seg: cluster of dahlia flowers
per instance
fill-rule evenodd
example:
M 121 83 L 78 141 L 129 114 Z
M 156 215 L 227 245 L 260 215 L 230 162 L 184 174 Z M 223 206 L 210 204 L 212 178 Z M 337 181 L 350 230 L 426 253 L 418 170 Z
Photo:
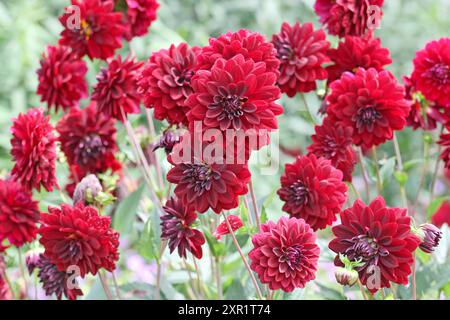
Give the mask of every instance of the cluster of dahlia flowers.
M 367 204 L 359 197 L 350 205 L 348 192 L 358 160 L 365 178 L 363 154 L 395 138 L 395 133 L 408 125 L 415 129 L 431 130 L 443 127 L 438 143 L 442 149 L 440 157 L 450 170 L 450 40 L 445 38 L 429 43 L 417 53 L 412 74 L 401 83 L 386 68 L 392 61 L 388 50 L 373 33 L 380 20 L 371 21 L 373 9 L 381 19 L 383 0 L 346 1 L 316 0 L 315 10 L 328 33 L 310 23 L 282 24 L 280 31 L 269 40 L 261 34 L 244 29 L 211 38 L 205 47 L 197 47 L 181 42 L 151 53 L 147 61 L 139 61 L 133 56 L 115 55 L 123 42 L 146 34 L 159 6 L 156 0 L 73 0 L 59 19 L 63 28 L 58 44 L 49 46 L 39 62 L 37 93 L 48 108 L 33 108 L 13 119 L 11 149 L 14 166 L 9 174 L 0 180 L 0 298 L 13 294 L 4 280 L 3 252 L 14 246 L 18 248 L 37 239 L 43 251 L 29 253 L 26 263 L 30 274 L 36 273 L 46 294 L 75 299 L 84 293 L 70 282 L 73 271 L 80 277 L 99 274 L 102 284 L 107 287 L 102 271 L 114 272 L 119 256 L 119 233 L 111 227 L 111 216 L 103 215 L 103 207 L 122 194 L 116 184 L 108 183 L 106 176 L 122 179 L 128 172 L 127 163 L 120 161 L 116 127 L 123 125 L 128 134 L 135 156 L 133 164 L 141 168 L 141 177 L 148 186 L 155 211 L 160 221 L 162 245 L 183 258 L 202 259 L 205 245 L 231 237 L 249 273 L 259 298 L 262 292 L 254 275 L 271 290 L 291 292 L 316 278 L 320 251 L 317 231 L 330 227 L 334 236 L 328 248 L 335 253 L 336 277 L 340 284 L 352 285 L 359 281 L 372 294 L 395 283 L 406 285 L 414 269 L 416 248 L 430 254 L 438 245 L 442 232 L 430 223 L 415 227 L 408 208 L 388 208 L 379 188 L 377 197 Z M 283 108 L 278 101 L 283 93 L 292 98 L 318 89 L 325 88 L 321 110 L 323 117 L 315 126 L 307 152 L 285 165 L 277 194 L 283 203 L 281 210 L 286 214 L 276 221 L 260 221 L 249 162 L 251 155 L 270 143 L 271 134 L 278 129 Z M 64 189 L 73 200 L 41 212 L 32 192 L 60 190 L 56 174 L 57 160 L 66 164 L 69 180 Z M 145 139 L 139 140 L 129 120 L 130 114 L 141 114 L 141 103 L 149 122 L 150 150 Z M 256 228 L 236 210 L 249 193 L 252 199 Z M 90 91 L 87 79 L 87 59 L 105 60 Z M 234 233 L 256 230 L 252 236 L 252 248 L 246 257 Z M 163 148 L 169 168 L 165 176 L 170 192 L 164 195 L 164 180 L 157 152 Z M 444 202 L 434 220 L 437 225 L 448 223 L 448 202 Z M 155 140 L 152 117 L 166 124 L 159 139 Z M 200 216 L 209 212 L 223 217 L 211 219 L 211 225 L 202 224 Z M 50 122 L 50 112 L 62 113 L 55 125 Z M 335 48 L 331 48 L 330 35 L 342 38 Z M 153 172 L 160 176 L 159 186 L 155 186 Z M 79 25 L 75 24 L 72 14 L 79 14 Z M 398 159 L 399 174 L 403 169 Z

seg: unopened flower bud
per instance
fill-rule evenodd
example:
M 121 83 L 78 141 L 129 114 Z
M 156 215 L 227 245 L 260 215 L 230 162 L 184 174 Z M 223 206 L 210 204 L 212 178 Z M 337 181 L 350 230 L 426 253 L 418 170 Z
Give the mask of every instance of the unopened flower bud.
M 168 130 L 164 131 L 164 132 L 159 141 L 159 142 L 154 145 L 153 150 L 154 151 L 160 148 L 162 148 L 165 150 L 166 154 L 169 154 L 172 150 L 175 145 L 180 142 L 180 136 L 178 132 L 174 130 Z
M 356 270 L 348 269 L 340 267 L 336 269 L 335 273 L 335 277 L 338 283 L 345 286 L 345 285 L 352 286 L 358 281 L 359 275 L 357 271 Z
M 26 266 L 30 275 L 31 275 L 38 265 L 40 257 L 40 252 L 36 250 L 31 250 L 26 253 L 25 260 Z
M 93 202 L 97 194 L 102 190 L 102 186 L 100 182 L 96 176 L 91 174 L 81 180 L 77 185 L 74 192 L 73 199 L 74 205 L 80 202 L 86 204 L 86 205 Z
M 421 225 L 420 225 L 418 230 L 418 234 L 422 242 L 421 242 L 419 246 L 421 250 L 427 253 L 432 253 L 434 250 L 439 244 L 440 240 L 442 237 L 442 233 L 437 227 L 432 224 L 423 224 Z

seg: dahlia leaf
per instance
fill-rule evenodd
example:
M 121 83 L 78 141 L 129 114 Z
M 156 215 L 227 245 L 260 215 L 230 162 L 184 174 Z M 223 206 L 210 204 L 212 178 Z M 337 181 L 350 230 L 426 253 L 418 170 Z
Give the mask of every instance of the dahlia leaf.
M 145 188 L 145 184 L 141 184 L 135 191 L 130 194 L 123 200 L 119 203 L 113 222 L 113 227 L 122 234 L 127 234 L 131 231 L 135 218 L 139 203 L 143 194 Z

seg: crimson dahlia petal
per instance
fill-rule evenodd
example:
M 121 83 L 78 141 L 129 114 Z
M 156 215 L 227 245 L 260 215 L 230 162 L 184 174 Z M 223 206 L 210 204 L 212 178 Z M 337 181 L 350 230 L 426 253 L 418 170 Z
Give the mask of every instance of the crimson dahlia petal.
M 157 11 L 159 7 L 159 3 L 155 0 L 126 0 L 127 9 L 126 14 L 126 23 L 129 29 L 126 33 L 125 38 L 129 41 L 134 37 L 142 36 L 148 33 L 148 30 L 151 24 L 156 20 L 157 16 Z
M 47 55 L 44 55 L 40 62 L 40 69 L 37 71 L 39 83 L 37 90 L 37 94 L 41 96 L 41 102 L 46 102 L 49 109 L 54 106 L 56 113 L 60 107 L 64 110 L 78 105 L 80 99 L 87 97 L 88 90 L 85 75 L 87 71 L 87 67 L 84 61 L 75 57 L 71 48 L 62 46 L 47 46 Z
M 422 93 L 426 99 L 433 101 L 445 107 L 450 108 L 450 38 L 441 38 L 440 40 L 427 43 L 426 47 L 416 53 L 416 56 L 413 61 L 414 65 L 414 69 L 411 77 L 415 82 L 416 89 Z
M 345 210 L 340 214 L 341 224 L 331 228 L 335 237 L 329 244 L 329 248 L 337 254 L 335 261 L 335 266 L 343 266 L 338 254 L 343 254 L 352 262 L 360 261 L 362 265 L 354 268 L 359 272 L 359 279 L 372 293 L 384 287 L 390 288 L 390 282 L 406 285 L 411 271 L 411 267 L 414 262 L 413 254 L 421 240 L 411 232 L 410 219 L 406 209 L 396 208 L 387 208 L 383 198 L 379 196 L 368 205 L 358 199 L 353 206 Z
M 26 243 L 30 242 L 35 239 L 37 230 L 37 224 L 39 221 L 40 216 L 37 201 L 33 201 L 31 192 L 13 180 L 4 180 L 0 179 L 0 249 L 2 249 L 1 243 L 5 238 L 13 245 L 19 247 Z
M 215 212 L 219 214 L 222 210 L 229 210 L 238 207 L 238 197 L 248 192 L 247 185 L 250 179 L 250 173 L 246 164 L 228 164 L 226 161 L 226 155 L 208 155 L 207 150 L 214 146 L 212 142 L 202 141 L 201 150 L 196 150 L 198 141 L 195 136 L 188 133 L 182 137 L 181 142 L 176 145 L 167 160 L 174 166 L 167 174 L 167 180 L 176 185 L 174 192 L 184 205 L 193 208 L 196 212 L 204 213 L 210 208 Z
M 52 191 L 54 187 L 58 187 L 57 179 L 55 174 L 56 158 L 56 146 L 55 144 L 56 138 L 53 133 L 53 127 L 49 122 L 49 117 L 45 117 L 43 109 L 34 108 L 29 110 L 26 114 L 19 114 L 18 118 L 13 119 L 13 124 L 11 128 L 12 137 L 11 142 L 12 147 L 11 154 L 15 164 L 12 170 L 12 175 L 14 179 L 30 190 L 34 188 L 40 191 L 42 185 L 48 191 Z
M 197 56 L 200 49 L 197 47 L 190 48 L 186 43 L 182 43 L 177 46 L 171 45 L 168 50 L 164 49 L 152 54 L 149 59 L 148 63 L 143 69 L 138 79 L 139 91 L 143 96 L 144 104 L 147 108 L 154 108 L 154 115 L 157 120 L 166 120 L 171 124 L 177 125 L 182 123 L 186 125 L 188 124 L 186 115 L 190 108 L 185 105 L 186 98 L 192 93 L 191 83 L 191 79 L 194 74 L 194 70 L 197 63 Z
M 351 127 L 353 130 L 353 143 L 368 149 L 392 139 L 394 130 L 401 130 L 405 125 L 410 109 L 408 101 L 404 99 L 405 92 L 404 87 L 398 84 L 394 76 L 388 71 L 383 71 L 379 72 L 373 68 L 366 70 L 362 68 L 358 68 L 355 74 L 349 72 L 345 72 L 340 79 L 335 81 L 330 85 L 331 91 L 327 98 L 327 114 L 338 124 L 345 127 Z
M 211 128 L 223 130 L 229 129 L 240 130 L 273 130 L 277 129 L 277 122 L 276 117 L 283 112 L 283 108 L 274 102 L 280 97 L 280 90 L 275 86 L 276 74 L 267 70 L 265 63 L 261 62 L 256 63 L 251 59 L 246 59 L 243 55 L 239 54 L 228 60 L 218 59 L 211 70 L 199 70 L 192 79 L 193 94 L 189 96 L 186 102 L 187 106 L 191 108 L 188 115 L 190 129 L 193 130 L 196 122 L 201 122 L 204 130 Z
M 60 44 L 71 47 L 76 55 L 80 58 L 87 54 L 91 60 L 94 58 L 106 59 L 114 55 L 115 50 L 121 47 L 122 38 L 126 32 L 126 28 L 123 23 L 123 15 L 119 12 L 113 12 L 114 4 L 114 0 L 71 0 L 71 6 L 66 8 L 65 12 L 59 19 L 64 28 L 61 34 Z M 79 14 L 79 19 L 76 18 Z
M 108 60 L 108 68 L 103 68 L 97 76 L 97 82 L 92 95 L 92 100 L 97 101 L 98 110 L 106 115 L 124 122 L 124 116 L 130 113 L 139 113 L 141 97 L 137 89 L 137 79 L 144 62 L 137 62 L 134 58 L 128 57 L 123 60 L 120 55 L 117 58 Z
M 197 218 L 195 211 L 184 205 L 181 201 L 173 197 L 168 200 L 163 208 L 165 213 L 165 214 L 161 216 L 161 227 L 162 229 L 161 238 L 169 241 L 169 246 L 171 254 L 176 248 L 180 257 L 186 258 L 186 251 L 190 252 L 198 259 L 202 259 L 202 246 L 205 242 L 205 239 L 203 235 L 199 230 L 192 228 L 193 225 Z
M 116 139 L 116 135 L 115 120 L 97 111 L 96 103 L 92 103 L 84 109 L 72 108 L 64 117 L 60 119 L 56 127 L 59 134 L 59 140 L 61 144 L 61 149 L 66 156 L 68 162 L 70 166 L 77 165 L 81 170 L 92 173 L 101 172 L 106 171 L 107 167 L 106 163 L 118 150 Z
M 440 227 L 446 224 L 450 227 L 450 201 L 444 201 L 432 217 L 432 223 L 438 227 Z
M 228 227 L 227 221 L 224 220 L 224 221 L 219 224 L 215 230 L 213 234 L 217 239 L 218 240 L 220 240 L 222 236 L 230 233 L 230 231 Z M 233 215 L 228 215 L 226 218 L 231 227 L 232 231 L 235 231 L 240 228 L 243 227 L 243 223 L 241 219 L 237 216 Z
M 440 157 L 444 162 L 446 168 L 450 169 L 450 133 L 442 134 L 441 133 L 440 139 L 437 143 L 443 147 Z M 446 130 L 450 131 L 450 126 L 448 126 Z
M 329 49 L 327 53 L 333 64 L 327 67 L 326 69 L 328 73 L 328 82 L 330 83 L 340 78 L 345 71 L 354 72 L 359 67 L 366 69 L 373 68 L 378 71 L 382 71 L 384 67 L 392 63 L 389 50 L 381 46 L 381 40 L 378 38 L 373 38 L 371 34 L 364 37 L 352 36 L 346 36 L 343 41 L 341 41 L 336 49 Z
M 280 289 L 286 292 L 291 292 L 296 288 L 304 288 L 307 283 L 315 278 L 320 249 L 316 243 L 317 239 L 316 235 L 307 223 L 302 219 L 281 217 L 277 223 L 270 221 L 261 225 L 261 231 L 253 236 L 252 241 L 254 248 L 250 251 L 249 256 L 251 263 L 250 268 L 257 273 L 261 282 L 269 285 L 270 290 L 276 290 Z
M 347 198 L 347 187 L 343 181 L 343 173 L 339 170 L 333 167 L 330 161 L 324 158 L 317 158 L 313 153 L 306 156 L 299 156 L 293 164 L 286 164 L 285 171 L 281 178 L 281 187 L 277 192 L 281 200 L 285 202 L 283 206 L 283 211 L 287 212 L 292 217 L 303 218 L 314 230 L 323 229 L 337 219 L 335 214 L 339 213 Z
M 246 59 L 251 59 L 255 62 L 264 62 L 268 72 L 273 72 L 278 73 L 278 68 L 280 63 L 276 56 L 276 51 L 271 43 L 266 41 L 265 37 L 261 34 L 244 29 L 242 29 L 234 33 L 230 32 L 224 34 L 217 38 L 210 38 L 208 46 L 203 47 L 198 57 L 198 61 L 197 70 L 210 70 L 218 59 L 224 58 L 223 59 L 228 60 L 239 54 L 240 54 Z
M 319 17 L 320 22 L 327 26 L 328 32 L 329 34 L 341 37 L 348 35 L 363 36 L 367 31 L 379 26 L 382 13 L 381 7 L 382 8 L 384 0 L 316 0 L 314 7 L 316 13 Z
M 101 267 L 112 272 L 115 268 L 115 264 L 119 257 L 118 249 L 119 243 L 119 234 L 110 227 L 110 217 L 99 215 L 97 209 L 79 203 L 73 207 L 62 203 L 61 208 L 49 207 L 49 213 L 41 213 L 41 225 L 39 232 L 41 236 L 40 243 L 44 246 L 45 250 L 44 254 L 49 258 L 59 271 L 66 272 L 69 266 L 78 266 L 80 270 L 80 276 L 83 277 L 89 273 L 95 275 Z
M 322 65 L 330 60 L 327 55 L 327 50 L 330 44 L 326 39 L 326 36 L 323 30 L 314 30 L 312 23 L 306 23 L 301 25 L 297 22 L 292 26 L 287 23 L 283 23 L 279 34 L 273 35 L 272 41 L 277 51 L 277 56 L 280 61 L 280 75 L 278 79 L 278 84 L 282 92 L 286 93 L 291 98 L 299 92 L 308 92 L 316 89 L 316 80 L 324 80 L 328 77 L 326 70 Z
M 315 125 L 315 133 L 311 138 L 313 142 L 307 149 L 317 157 L 322 157 L 331 160 L 332 165 L 343 172 L 343 180 L 350 182 L 352 181 L 352 173 L 356 164 L 356 154 L 352 147 L 352 133 L 353 131 L 351 127 L 344 127 L 336 125 L 329 117 L 325 117 L 321 126 Z

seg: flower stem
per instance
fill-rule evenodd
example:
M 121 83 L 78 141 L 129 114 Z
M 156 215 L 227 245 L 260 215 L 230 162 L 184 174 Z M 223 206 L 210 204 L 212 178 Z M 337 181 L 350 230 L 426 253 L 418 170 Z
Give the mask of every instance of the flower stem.
M 192 255 L 193 264 L 196 272 L 197 278 L 197 283 L 198 291 L 201 295 L 203 300 L 206 296 L 206 294 L 203 288 L 202 283 L 202 279 L 198 265 L 196 261 L 196 258 Z
M 417 294 L 416 277 L 416 261 L 415 252 L 413 257 L 412 274 L 412 294 L 413 300 L 417 300 Z
M 116 295 L 119 300 L 123 300 L 122 299 L 118 283 L 116 278 L 115 273 L 113 270 L 111 273 L 113 281 L 114 287 L 115 287 Z
M 382 184 L 379 166 L 378 165 L 378 160 L 377 151 L 375 146 L 373 146 L 372 149 L 372 158 L 374 162 L 376 171 L 376 182 L 377 190 L 378 194 L 381 194 L 382 190 Z
M 257 295 L 260 300 L 263 300 L 263 297 L 261 291 L 254 275 L 247 261 L 239 244 L 237 240 L 233 230 L 230 223 L 227 218 L 224 212 L 222 211 L 223 218 L 226 223 L 231 236 L 232 236 L 233 241 L 236 248 L 239 253 L 248 272 L 250 276 L 252 282 L 256 290 Z
M 370 188 L 368 179 L 367 172 L 364 162 L 364 157 L 361 146 L 358 149 L 359 160 L 361 168 L 361 173 L 363 177 L 365 187 L 366 199 L 368 202 L 370 199 Z
M 99 270 L 98 273 L 99 278 L 103 288 L 106 296 L 108 300 L 113 300 L 113 298 L 110 290 L 107 283 L 106 279 L 101 270 Z
M 153 121 L 152 115 L 150 109 L 145 108 L 146 112 L 146 115 L 149 128 L 149 131 L 152 142 L 156 141 L 156 133 Z M 163 175 L 162 174 L 162 168 L 159 159 L 155 152 L 155 165 L 158 179 L 159 187 L 162 191 L 164 187 Z
M 395 153 L 397 161 L 397 169 L 402 172 L 403 172 L 403 164 L 399 145 L 395 132 L 393 134 L 393 141 Z M 406 191 L 403 185 L 400 182 L 400 191 L 402 199 L 403 205 L 406 208 L 408 208 L 408 202 L 407 198 Z
M 304 94 L 300 94 L 300 97 L 304 105 L 312 124 L 315 125 L 317 124 L 316 118 L 313 115 L 310 109 Z
M 425 181 L 426 174 L 428 170 L 429 161 L 430 153 L 430 144 L 427 139 L 424 139 L 424 148 L 423 152 L 424 156 L 424 162 L 422 168 L 419 182 L 418 186 L 414 203 L 412 207 L 413 212 L 415 215 L 416 208 L 419 202 L 419 198 L 421 190 Z
M 435 185 L 436 183 L 439 169 L 440 159 L 440 155 L 442 147 L 440 144 L 438 147 L 437 154 L 437 156 L 434 169 L 433 176 L 431 182 L 430 189 L 429 194 L 430 192 L 430 203 L 433 198 Z M 443 125 L 440 132 L 440 136 L 443 133 L 444 127 Z
M 23 260 L 21 250 L 20 248 L 17 248 L 18 254 L 18 265 L 20 273 L 21 276 L 24 282 L 25 297 L 28 298 L 28 286 L 25 271 L 24 272 Z
M 162 269 L 161 263 L 162 257 L 167 246 L 167 241 L 162 241 L 160 247 L 160 252 L 159 257 L 157 260 L 157 265 L 156 284 L 156 300 L 161 300 L 160 290 L 161 284 L 161 267 Z
M 220 265 L 220 257 L 215 257 L 215 266 L 216 264 L 215 271 L 216 280 L 217 290 L 217 294 L 218 300 L 222 300 L 223 299 L 222 290 L 221 276 Z
M 249 184 L 249 188 L 251 196 L 253 206 L 254 210 L 255 217 L 256 223 L 258 230 L 260 229 L 260 221 L 259 212 L 257 204 L 256 196 L 254 190 L 252 180 L 250 180 Z
M 358 280 L 358 284 L 362 295 L 364 300 L 368 300 L 368 298 L 366 294 L 365 290 L 360 280 Z

